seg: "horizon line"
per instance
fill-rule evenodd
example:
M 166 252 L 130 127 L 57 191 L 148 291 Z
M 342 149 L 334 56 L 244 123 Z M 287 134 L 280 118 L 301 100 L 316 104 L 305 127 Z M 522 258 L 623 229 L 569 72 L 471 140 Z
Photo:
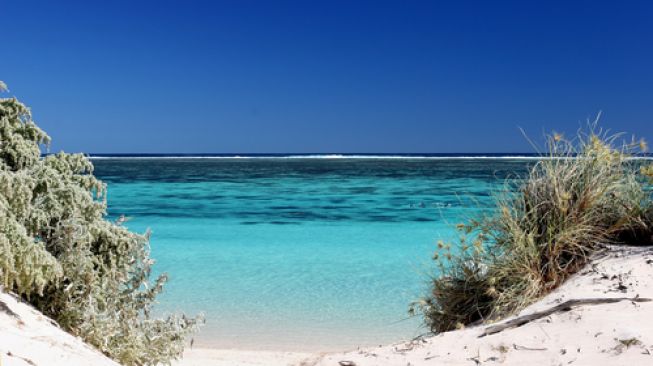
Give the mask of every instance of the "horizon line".
M 509 159 L 520 160 L 546 159 L 552 157 L 545 154 L 537 153 L 491 153 L 486 153 L 82 153 L 91 160 L 110 159 L 326 159 L 330 160 L 341 159 Z M 632 156 L 631 159 L 653 159 L 653 154 L 649 153 L 640 153 Z M 57 153 L 48 153 L 41 156 L 53 155 Z

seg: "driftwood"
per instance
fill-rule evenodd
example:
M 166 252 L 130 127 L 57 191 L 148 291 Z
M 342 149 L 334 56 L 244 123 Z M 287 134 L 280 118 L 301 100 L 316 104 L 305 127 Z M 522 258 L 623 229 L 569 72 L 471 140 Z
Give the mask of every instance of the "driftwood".
M 482 337 L 500 332 L 507 329 L 521 326 L 530 322 L 553 314 L 557 312 L 569 311 L 574 307 L 584 305 L 593 305 L 610 303 L 614 303 L 622 301 L 643 302 L 648 302 L 652 300 L 649 298 L 638 298 L 640 297 L 630 298 L 621 297 L 619 298 L 598 298 L 576 299 L 569 300 L 545 310 L 522 316 L 509 320 L 503 323 L 487 327 L 478 337 Z

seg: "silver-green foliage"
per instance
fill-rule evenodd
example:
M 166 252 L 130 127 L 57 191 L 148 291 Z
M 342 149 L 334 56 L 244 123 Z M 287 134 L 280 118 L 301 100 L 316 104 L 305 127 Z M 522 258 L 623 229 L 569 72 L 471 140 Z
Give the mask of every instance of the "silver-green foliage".
M 185 338 L 197 329 L 198 319 L 173 315 L 164 319 L 150 318 L 150 309 L 166 280 L 165 275 L 149 281 L 153 261 L 149 256 L 148 235 L 138 235 L 106 219 L 106 185 L 93 176 L 93 164 L 84 155 L 62 153 L 41 157 L 41 146 L 49 143 L 49 137 L 32 120 L 30 110 L 15 98 L 0 98 L 0 284 L 31 302 L 34 306 L 57 321 L 64 329 L 80 337 L 114 359 L 126 365 L 143 365 L 166 364 L 181 355 Z M 0 91 L 7 88 L 0 81 Z

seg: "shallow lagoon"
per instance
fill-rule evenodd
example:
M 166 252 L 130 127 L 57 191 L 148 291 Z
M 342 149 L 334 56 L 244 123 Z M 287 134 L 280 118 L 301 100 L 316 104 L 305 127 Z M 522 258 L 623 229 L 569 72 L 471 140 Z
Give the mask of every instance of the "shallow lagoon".
M 157 261 L 156 270 L 170 273 L 171 279 L 160 301 L 159 311 L 204 312 L 207 323 L 195 340 L 196 345 L 228 348 L 323 351 L 386 343 L 424 333 L 418 318 L 406 319 L 408 304 L 420 295 L 433 271 L 430 259 L 437 240 L 455 238 L 453 225 L 466 217 L 475 215 L 492 201 L 492 193 L 502 188 L 504 178 L 522 172 L 532 160 L 511 159 L 377 158 L 278 158 L 147 158 L 95 159 L 96 172 L 109 186 L 109 214 L 114 217 L 123 214 L 131 218 L 126 224 L 135 231 L 152 228 L 152 254 Z

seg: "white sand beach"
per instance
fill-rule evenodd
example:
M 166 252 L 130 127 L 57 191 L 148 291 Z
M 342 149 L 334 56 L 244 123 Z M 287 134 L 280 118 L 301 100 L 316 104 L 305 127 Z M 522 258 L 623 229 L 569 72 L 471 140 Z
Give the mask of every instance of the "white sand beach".
M 95 366 L 120 366 L 92 347 L 86 344 L 80 339 L 60 329 L 56 323 L 13 295 L 5 292 L 0 287 L 0 366 L 42 366 L 46 365 Z
M 559 312 L 495 334 L 479 337 L 489 324 L 380 347 L 362 348 L 340 353 L 316 354 L 281 352 L 208 349 L 187 350 L 183 359 L 173 364 L 177 366 L 240 365 L 245 366 L 295 365 L 299 366 L 394 365 L 472 365 L 477 364 L 530 365 L 653 365 L 653 302 L 637 302 L 626 300 L 613 303 L 577 306 L 568 311 Z M 2 293 L 0 299 L 0 365 L 118 365 L 81 341 L 58 328 L 53 322 L 10 294 Z M 605 298 L 653 298 L 653 247 L 613 247 L 609 252 L 598 256 L 584 269 L 551 294 L 522 311 L 519 315 L 530 314 L 547 309 L 572 299 Z

